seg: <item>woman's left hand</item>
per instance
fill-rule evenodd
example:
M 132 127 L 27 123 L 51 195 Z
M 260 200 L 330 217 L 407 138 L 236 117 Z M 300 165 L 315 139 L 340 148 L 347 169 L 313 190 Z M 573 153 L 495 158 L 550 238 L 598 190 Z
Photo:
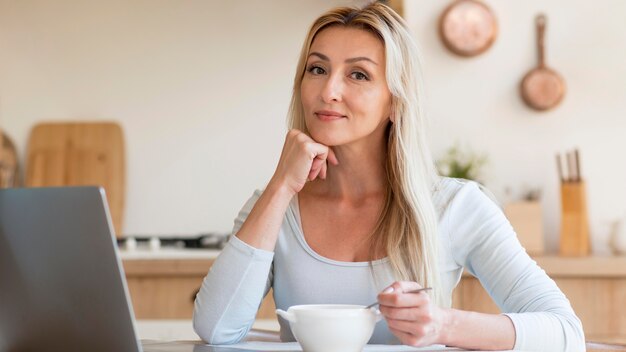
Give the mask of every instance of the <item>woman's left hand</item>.
M 436 306 L 431 300 L 428 294 L 424 291 L 417 293 L 405 293 L 405 292 L 422 288 L 417 282 L 395 282 L 390 286 L 378 295 L 379 306 L 380 311 L 386 320 L 390 330 L 403 344 L 417 347 L 435 344 L 445 344 L 444 337 L 447 320 L 447 311 Z

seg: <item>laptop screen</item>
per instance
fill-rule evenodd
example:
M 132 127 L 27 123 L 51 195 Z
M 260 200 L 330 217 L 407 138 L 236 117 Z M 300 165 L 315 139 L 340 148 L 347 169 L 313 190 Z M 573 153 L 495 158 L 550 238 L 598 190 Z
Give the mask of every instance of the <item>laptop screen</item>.
M 141 351 L 140 346 L 135 334 L 133 314 L 121 264 L 117 251 L 109 213 L 103 189 L 96 187 L 60 187 L 52 188 L 0 189 L 0 351 Z

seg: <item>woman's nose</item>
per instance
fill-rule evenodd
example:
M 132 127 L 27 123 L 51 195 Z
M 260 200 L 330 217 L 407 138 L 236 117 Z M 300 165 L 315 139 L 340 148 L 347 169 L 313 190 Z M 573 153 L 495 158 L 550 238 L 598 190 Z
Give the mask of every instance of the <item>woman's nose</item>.
M 338 102 L 342 101 L 343 89 L 344 89 L 343 85 L 343 81 L 341 75 L 329 75 L 323 87 L 321 94 L 322 98 L 325 103 Z

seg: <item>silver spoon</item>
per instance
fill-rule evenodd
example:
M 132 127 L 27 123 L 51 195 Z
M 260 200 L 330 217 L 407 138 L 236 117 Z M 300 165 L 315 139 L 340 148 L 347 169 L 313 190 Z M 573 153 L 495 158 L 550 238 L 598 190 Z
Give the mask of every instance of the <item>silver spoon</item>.
M 424 287 L 426 288 L 415 289 L 417 290 L 406 291 L 403 293 L 418 293 L 423 291 L 432 290 L 432 287 Z M 373 307 L 379 304 L 380 303 L 376 302 L 365 307 L 365 309 L 368 309 Z

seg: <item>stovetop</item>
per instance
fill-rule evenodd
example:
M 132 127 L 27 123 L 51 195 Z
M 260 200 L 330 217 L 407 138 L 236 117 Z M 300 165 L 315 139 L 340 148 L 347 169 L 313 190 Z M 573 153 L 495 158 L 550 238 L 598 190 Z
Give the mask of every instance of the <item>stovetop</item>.
M 126 246 L 129 241 L 135 241 L 137 246 L 145 243 L 152 245 L 156 241 L 159 247 L 166 248 L 193 249 L 193 248 L 204 249 L 222 249 L 229 239 L 230 235 L 224 234 L 206 233 L 190 236 L 180 236 L 156 235 L 152 236 L 148 235 L 126 235 L 122 238 L 117 239 L 118 246 L 122 247 Z

